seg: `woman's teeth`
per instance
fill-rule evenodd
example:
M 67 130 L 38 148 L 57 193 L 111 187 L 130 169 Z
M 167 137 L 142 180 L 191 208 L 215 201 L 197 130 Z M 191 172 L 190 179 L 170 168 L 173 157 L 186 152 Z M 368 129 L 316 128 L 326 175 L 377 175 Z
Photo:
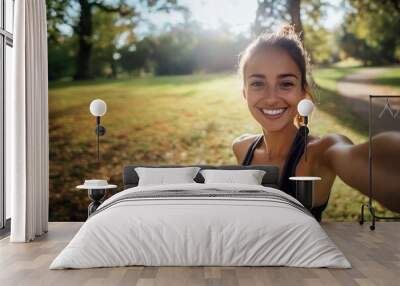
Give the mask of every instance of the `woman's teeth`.
M 261 109 L 264 114 L 271 115 L 279 115 L 283 113 L 286 109 L 287 108 L 282 108 L 278 109 Z

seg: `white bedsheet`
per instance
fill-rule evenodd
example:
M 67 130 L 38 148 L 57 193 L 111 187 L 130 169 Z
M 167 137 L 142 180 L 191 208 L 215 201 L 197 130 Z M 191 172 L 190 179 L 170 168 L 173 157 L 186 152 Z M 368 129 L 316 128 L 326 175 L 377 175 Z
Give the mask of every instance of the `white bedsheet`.
M 115 200 L 132 192 L 163 190 L 203 190 L 207 188 L 215 188 L 221 190 L 261 190 L 274 194 L 280 194 L 298 203 L 295 199 L 276 189 L 261 186 L 232 184 L 203 184 L 192 183 L 184 184 L 149 186 L 141 186 L 125 190 L 111 197 L 98 208 L 105 208 L 87 220 L 71 241 L 50 265 L 50 269 L 103 267 L 135 265 L 156 266 L 186 266 L 191 265 L 238 266 L 280 266 L 348 268 L 352 266 L 314 218 L 289 205 L 256 198 L 199 198 L 195 197 L 177 198 L 156 198 L 141 200 L 123 201 L 112 205 Z

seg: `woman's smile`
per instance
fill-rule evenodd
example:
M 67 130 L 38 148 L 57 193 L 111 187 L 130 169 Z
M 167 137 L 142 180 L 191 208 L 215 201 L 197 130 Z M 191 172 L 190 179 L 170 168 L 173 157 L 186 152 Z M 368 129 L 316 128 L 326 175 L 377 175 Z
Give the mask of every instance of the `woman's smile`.
M 271 119 L 273 120 L 281 118 L 285 113 L 287 111 L 288 107 L 282 107 L 278 108 L 258 108 L 261 112 L 267 119 Z

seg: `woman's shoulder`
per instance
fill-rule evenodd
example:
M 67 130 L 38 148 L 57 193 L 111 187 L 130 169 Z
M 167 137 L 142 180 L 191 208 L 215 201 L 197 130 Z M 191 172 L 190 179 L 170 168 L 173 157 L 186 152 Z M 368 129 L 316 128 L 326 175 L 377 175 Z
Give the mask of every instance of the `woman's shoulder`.
M 310 139 L 308 144 L 307 147 L 320 147 L 317 149 L 325 149 L 337 144 L 345 143 L 346 144 L 354 144 L 347 136 L 337 133 L 331 133 L 325 135 L 321 137 L 310 135 L 309 137 Z
M 259 136 L 261 134 L 244 133 L 233 139 L 232 145 L 242 143 L 250 140 L 255 138 Z
M 261 135 L 259 134 L 244 133 L 237 137 L 232 141 L 232 148 L 235 149 L 239 147 L 246 146 L 253 142 L 257 138 Z
M 331 133 L 320 137 L 316 136 L 309 136 L 310 139 L 307 146 L 309 153 L 321 163 L 325 163 L 324 162 L 329 152 L 334 148 L 343 144 L 348 144 L 353 145 L 353 142 L 346 136 L 341 134 L 335 133 Z
M 232 141 L 232 149 L 238 161 L 242 161 L 245 155 L 250 144 L 256 140 L 260 134 L 258 134 L 244 133 L 237 137 Z

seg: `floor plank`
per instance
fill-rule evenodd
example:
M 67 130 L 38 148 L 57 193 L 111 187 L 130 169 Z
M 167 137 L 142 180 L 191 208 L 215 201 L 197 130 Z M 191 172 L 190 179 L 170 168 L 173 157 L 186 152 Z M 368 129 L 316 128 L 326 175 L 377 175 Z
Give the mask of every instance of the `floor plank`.
M 231 286 L 298 285 L 386 285 L 399 285 L 398 274 L 400 270 L 400 222 L 379 222 L 375 231 L 370 231 L 368 225 L 360 226 L 357 222 L 323 223 L 323 227 L 330 237 L 344 253 L 352 264 L 353 269 L 317 269 L 282 267 L 145 267 L 141 266 L 76 270 L 62 270 L 50 271 L 48 267 L 57 254 L 63 249 L 82 225 L 78 222 L 69 223 L 65 222 L 58 222 L 49 224 L 49 232 L 31 243 L 10 243 L 8 238 L 0 239 L 0 286 L 29 285 L 68 285 L 125 285 L 148 286 L 178 286 L 183 285 L 206 286 L 227 285 Z

